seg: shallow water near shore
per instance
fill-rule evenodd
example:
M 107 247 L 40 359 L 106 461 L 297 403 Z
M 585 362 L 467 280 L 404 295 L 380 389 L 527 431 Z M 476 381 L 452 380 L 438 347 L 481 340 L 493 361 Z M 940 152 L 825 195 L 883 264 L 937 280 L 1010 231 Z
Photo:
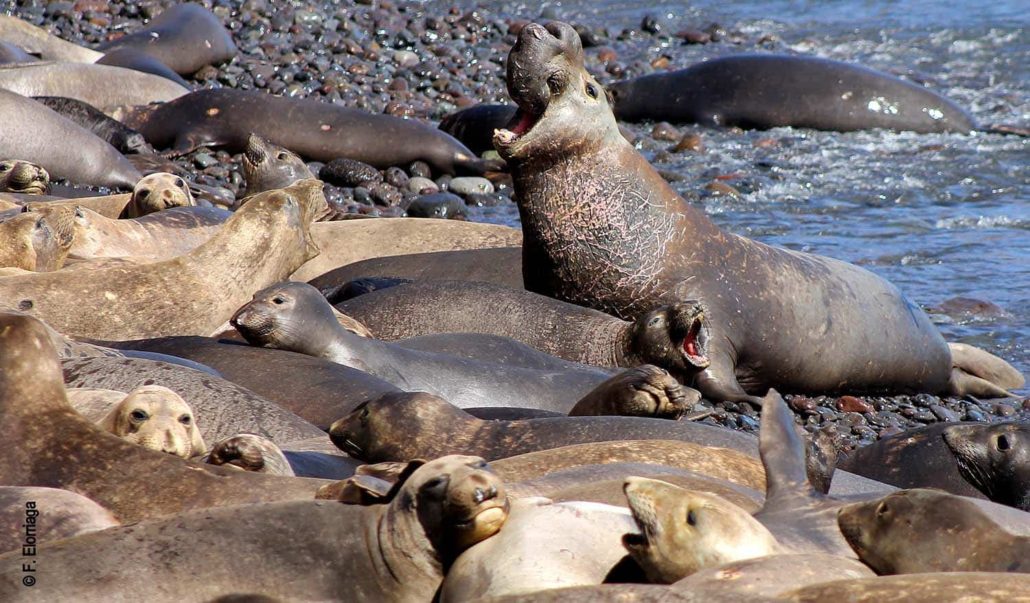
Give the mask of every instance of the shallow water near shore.
M 631 127 L 639 136 L 637 146 L 658 168 L 682 178 L 672 186 L 726 229 L 768 243 L 848 260 L 884 276 L 922 307 L 932 311 L 950 298 L 965 297 L 988 301 L 998 307 L 986 311 L 931 313 L 947 339 L 979 345 L 1009 360 L 1025 374 L 1030 374 L 1030 147 L 1029 139 L 996 134 L 926 135 L 880 131 L 837 133 L 785 128 L 745 132 L 685 126 L 676 129 L 701 135 L 705 152 L 667 153 L 672 143 L 653 140 L 650 123 Z M 981 125 L 1030 123 L 1030 15 L 1021 2 L 955 3 L 860 1 L 838 2 L 651 2 L 644 8 L 626 3 L 579 0 L 550 5 L 549 16 L 607 30 L 611 47 L 633 75 L 655 71 L 648 63 L 665 55 L 670 70 L 736 52 L 787 52 L 855 62 L 927 84 L 969 110 Z M 616 40 L 623 28 L 637 30 L 647 14 L 672 33 L 685 28 L 702 29 L 715 22 L 750 39 L 769 37 L 764 43 L 684 45 L 676 37 L 664 41 L 645 35 Z M 542 14 L 539 4 L 458 3 L 462 6 L 482 5 L 497 13 L 531 19 Z M 518 211 L 510 205 L 479 212 L 474 219 L 518 225 Z M 604 82 L 614 81 L 597 58 L 597 49 L 587 49 L 588 68 Z M 712 196 L 704 188 L 716 179 L 735 188 L 741 196 Z

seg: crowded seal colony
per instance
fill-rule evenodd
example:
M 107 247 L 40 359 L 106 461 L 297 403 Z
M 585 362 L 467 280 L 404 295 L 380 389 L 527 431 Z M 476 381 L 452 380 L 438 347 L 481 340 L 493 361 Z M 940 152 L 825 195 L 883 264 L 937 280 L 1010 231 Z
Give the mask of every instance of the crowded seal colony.
M 657 122 L 655 137 L 685 124 L 711 129 L 881 130 L 1025 138 L 1020 125 L 977 124 L 959 104 L 926 86 L 854 63 L 755 49 L 686 66 L 657 61 L 639 78 L 599 63 L 606 32 L 561 21 L 561 14 L 506 16 L 388 1 L 323 7 L 248 0 L 195 3 L 84 1 L 22 3 L 0 10 L 0 451 L 0 601 L 871 601 L 1030 600 L 1030 408 L 1021 371 L 983 347 L 946 339 L 920 306 L 878 273 L 838 259 L 765 244 L 720 227 L 642 154 L 634 124 Z M 517 207 L 519 228 L 469 221 L 483 207 Z M 716 27 L 679 33 L 686 42 L 717 44 L 731 35 Z M 674 152 L 697 152 L 702 139 L 688 132 Z M 661 25 L 645 18 L 640 35 L 658 35 Z M 385 84 L 372 70 L 389 64 Z

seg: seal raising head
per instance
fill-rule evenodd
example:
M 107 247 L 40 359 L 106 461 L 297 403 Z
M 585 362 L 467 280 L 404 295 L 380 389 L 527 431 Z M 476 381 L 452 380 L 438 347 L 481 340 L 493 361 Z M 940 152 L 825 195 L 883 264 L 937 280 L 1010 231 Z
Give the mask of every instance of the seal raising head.
M 206 452 L 206 445 L 197 427 L 192 410 L 180 396 L 166 387 L 155 385 L 146 385 L 133 390 L 99 422 L 101 428 L 128 441 L 152 450 L 167 453 L 184 458 L 190 458 Z
M 196 202 L 193 197 L 185 180 L 171 173 L 154 173 L 141 178 L 134 188 L 132 198 L 125 210 L 125 218 L 135 218 L 173 207 L 190 206 L 196 206 Z
M 667 369 L 679 376 L 691 375 L 709 366 L 708 346 L 711 338 L 711 332 L 704 305 L 698 300 L 689 300 L 656 309 L 636 320 L 631 329 L 630 335 L 634 352 L 645 361 Z
M 961 475 L 993 501 L 1030 512 L 1030 424 L 1015 422 L 991 424 L 951 425 L 942 432 L 946 444 L 955 455 Z

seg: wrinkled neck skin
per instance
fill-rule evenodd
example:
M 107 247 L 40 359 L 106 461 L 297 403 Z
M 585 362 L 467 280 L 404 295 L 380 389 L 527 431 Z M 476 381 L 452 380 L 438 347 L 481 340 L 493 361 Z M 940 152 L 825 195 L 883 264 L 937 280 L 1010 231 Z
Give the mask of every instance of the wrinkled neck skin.
M 561 142 L 562 152 L 532 152 L 527 159 L 514 162 L 512 171 L 524 233 L 524 277 L 526 289 L 597 309 L 629 320 L 656 307 L 668 286 L 659 281 L 666 268 L 666 248 L 671 241 L 703 241 L 707 235 L 720 232 L 703 213 L 687 205 L 622 137 L 613 122 L 595 144 Z
M 397 499 L 383 507 L 377 520 L 364 523 L 370 550 L 370 557 L 373 563 L 384 594 L 394 601 L 427 601 L 439 588 L 444 576 L 443 564 L 419 521 L 415 508 L 399 508 L 404 499 L 400 493 Z

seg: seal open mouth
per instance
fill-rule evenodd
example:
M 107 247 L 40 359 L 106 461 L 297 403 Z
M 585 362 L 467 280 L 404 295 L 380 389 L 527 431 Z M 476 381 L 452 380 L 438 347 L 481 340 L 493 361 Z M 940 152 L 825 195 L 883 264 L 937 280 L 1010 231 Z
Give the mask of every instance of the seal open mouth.
M 543 115 L 543 112 L 537 113 L 520 107 L 505 129 L 494 129 L 494 141 L 495 145 L 505 148 L 509 147 L 517 142 L 533 128 Z
M 710 359 L 708 355 L 708 346 L 710 335 L 707 325 L 704 310 L 696 301 L 683 315 L 677 317 L 674 328 L 673 341 L 679 341 L 680 350 L 687 361 L 696 368 L 704 369 L 710 365 Z

